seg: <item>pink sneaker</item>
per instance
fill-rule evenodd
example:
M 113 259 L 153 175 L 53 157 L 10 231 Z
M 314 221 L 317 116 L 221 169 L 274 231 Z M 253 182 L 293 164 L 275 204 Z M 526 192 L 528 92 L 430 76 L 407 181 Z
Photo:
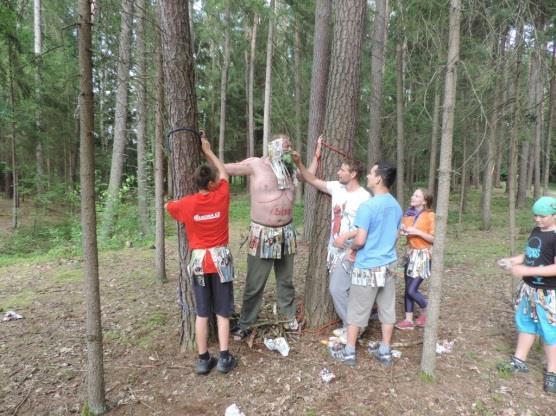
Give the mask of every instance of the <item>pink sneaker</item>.
M 425 326 L 427 317 L 426 315 L 421 315 L 416 319 L 415 324 L 415 325 L 422 328 Z
M 413 330 L 415 327 L 414 323 L 410 321 L 406 320 L 404 320 L 395 324 L 395 326 L 397 329 L 404 330 Z

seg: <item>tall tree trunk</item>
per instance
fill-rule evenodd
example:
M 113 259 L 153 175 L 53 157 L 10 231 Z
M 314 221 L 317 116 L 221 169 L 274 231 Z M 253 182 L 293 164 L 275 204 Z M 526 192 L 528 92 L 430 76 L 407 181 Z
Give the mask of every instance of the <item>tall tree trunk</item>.
M 366 4 L 366 0 L 343 0 L 340 5 L 336 2 L 334 10 L 334 28 L 332 56 L 330 70 L 330 78 L 328 84 L 325 124 L 325 134 L 328 142 L 348 155 L 353 155 L 354 141 L 357 125 L 358 103 L 360 91 L 360 68 Z M 329 279 L 326 267 L 326 257 L 330 228 L 330 198 L 322 193 L 318 193 L 314 212 L 315 222 L 320 227 L 313 227 L 312 242 L 309 255 L 308 266 L 305 282 L 305 309 L 307 324 L 312 327 L 319 326 L 331 319 L 333 315 L 333 304 L 328 292 Z M 335 153 L 325 152 L 322 157 L 323 173 L 325 177 L 333 177 L 341 161 Z
M 275 0 L 270 0 L 269 20 L 267 41 L 266 56 L 265 85 L 264 101 L 263 124 L 263 156 L 267 156 L 268 149 L 267 149 L 271 133 L 271 114 L 272 94 L 271 90 L 272 86 L 272 62 L 275 18 Z
M 494 58 L 493 67 L 496 67 L 496 61 L 499 60 L 501 70 L 495 71 L 495 87 L 492 110 L 490 115 L 489 132 L 487 144 L 487 152 L 485 168 L 483 176 L 482 201 L 482 230 L 490 230 L 491 226 L 491 209 L 493 186 L 493 177 L 495 165 L 496 150 L 497 146 L 496 140 L 498 135 L 498 121 L 500 118 L 501 109 L 503 64 L 505 44 L 506 44 L 506 34 L 502 33 L 496 49 L 493 54 Z
M 430 151 L 429 167 L 428 188 L 429 192 L 434 194 L 436 181 L 436 171 L 438 155 L 438 139 L 439 125 L 440 103 L 440 89 L 439 82 L 438 79 L 435 83 L 435 90 L 433 112 Z
M 253 24 L 251 32 L 250 46 L 249 65 L 248 99 L 248 156 L 253 157 L 255 152 L 254 151 L 255 140 L 254 133 L 255 128 L 254 113 L 254 75 L 256 52 L 256 40 L 259 17 L 256 13 L 253 18 Z
M 519 157 L 519 173 L 518 178 L 517 201 L 517 208 L 523 208 L 528 192 L 528 187 L 530 182 L 528 182 L 528 172 L 529 152 L 530 144 L 529 140 L 526 140 L 521 143 L 521 151 Z
M 432 271 L 429 289 L 429 303 L 427 309 L 427 323 L 424 334 L 421 370 L 430 377 L 434 377 L 436 362 L 436 343 L 438 332 L 442 276 L 444 272 L 444 253 L 449 203 L 454 117 L 454 110 L 456 98 L 457 64 L 459 59 L 460 21 L 461 8 L 459 0 L 450 0 L 450 9 L 448 55 L 445 82 L 444 103 L 439 172 L 438 200 L 436 218 L 435 245 L 433 245 L 432 264 Z
M 381 127 L 383 78 L 385 62 L 384 58 L 387 39 L 388 27 L 388 0 L 375 0 L 376 7 L 373 22 L 371 50 L 371 86 L 370 109 L 370 121 L 368 151 L 368 166 L 382 158 L 381 145 Z
M 313 56 L 311 82 L 311 88 L 309 102 L 309 115 L 307 139 L 306 153 L 307 163 L 310 163 L 314 154 L 314 145 L 317 138 L 324 130 L 324 123 L 326 108 L 326 94 L 328 82 L 328 75 L 330 63 L 331 13 L 332 8 L 330 0 L 316 0 L 315 9 L 315 24 L 313 40 Z M 308 242 L 313 234 L 314 216 L 317 191 L 314 187 L 309 186 L 305 188 L 304 201 L 304 240 Z
M 15 230 L 18 226 L 18 212 L 19 200 L 18 175 L 19 175 L 17 162 L 16 145 L 16 134 L 17 130 L 16 119 L 16 107 L 15 84 L 15 64 L 16 54 L 14 40 L 10 38 L 8 41 L 8 72 L 9 88 L 10 92 L 9 97 L 9 103 L 11 115 L 10 127 L 11 161 L 12 187 L 12 228 Z
M 225 138 L 226 116 L 226 109 L 228 74 L 228 70 L 230 58 L 230 48 L 229 44 L 230 34 L 230 9 L 228 4 L 225 10 L 224 21 L 225 27 L 223 51 L 223 58 L 221 70 L 220 106 L 219 140 L 218 145 L 218 154 L 220 160 L 224 160 L 224 144 Z
M 516 51 L 516 61 L 513 80 L 513 87 L 512 89 L 514 96 L 511 112 L 512 112 L 512 125 L 510 133 L 509 154 L 507 182 L 508 192 L 509 215 L 508 224 L 510 253 L 513 257 L 516 253 L 517 225 L 516 224 L 516 195 L 517 163 L 518 138 L 519 132 L 521 108 L 519 85 L 520 84 L 521 60 L 523 45 L 522 39 L 523 27 L 522 24 L 517 27 L 515 39 Z M 509 292 L 513 292 L 515 278 L 512 278 L 511 286 Z
M 298 152 L 302 152 L 301 121 L 302 114 L 301 109 L 302 96 L 301 89 L 302 86 L 301 81 L 301 38 L 300 23 L 297 17 L 294 24 L 294 94 L 295 122 L 295 139 L 294 137 L 295 147 Z M 303 182 L 298 186 L 296 188 L 296 195 L 295 197 L 297 202 L 301 202 L 303 194 Z
M 556 103 L 556 43 L 553 39 L 552 50 L 552 56 L 551 71 L 550 86 L 549 101 L 548 120 L 545 150 L 545 159 L 543 177 L 543 193 L 547 195 L 550 172 L 550 166 L 552 151 L 551 138 L 553 129 L 556 122 L 555 117 L 556 113 L 555 109 Z
M 94 126 L 93 115 L 94 109 L 93 100 L 92 69 L 91 0 L 79 0 L 79 58 L 80 80 L 79 116 L 80 122 L 80 170 L 82 243 L 83 247 L 86 290 L 86 306 L 87 310 L 86 323 L 87 363 L 87 403 L 90 413 L 95 415 L 102 414 L 106 411 L 104 378 L 103 345 L 98 267 L 98 252 L 97 248 L 95 199 Z
M 43 143 L 42 144 L 43 136 L 41 133 L 42 125 L 41 120 L 42 116 L 41 107 L 41 83 L 42 43 L 41 20 L 41 0 L 34 0 L 34 42 L 35 66 L 35 97 L 36 101 L 35 118 L 35 126 L 36 142 L 35 146 L 36 166 L 36 189 L 38 194 L 42 194 L 44 191 L 44 166 Z
M 167 279 L 165 264 L 165 237 L 164 196 L 164 155 L 163 151 L 164 141 L 164 81 L 163 70 L 162 47 L 160 30 L 155 28 L 156 44 L 155 54 L 156 60 L 156 101 L 155 134 L 154 169 L 155 201 L 155 266 L 156 280 L 161 283 L 165 283 Z M 157 3 L 158 20 L 160 23 L 160 7 Z
M 167 0 L 160 3 L 162 35 L 165 95 L 169 117 L 170 129 L 185 128 L 195 129 L 197 125 L 197 114 L 195 84 L 194 61 L 190 39 L 189 16 L 187 4 L 180 0 Z M 182 131 L 171 134 L 170 145 L 173 162 L 173 175 L 175 198 L 180 198 L 197 190 L 193 180 L 194 171 L 200 163 L 200 147 L 198 139 L 194 134 L 188 131 Z M 194 325 L 195 321 L 193 296 L 191 282 L 187 269 L 189 254 L 189 249 L 183 224 L 178 224 L 179 263 L 179 296 L 182 313 L 181 337 L 180 342 L 182 350 L 189 350 L 195 347 Z
M 124 158 L 124 154 L 127 136 L 127 129 L 126 125 L 127 121 L 128 87 L 130 63 L 132 15 L 133 11 L 133 0 L 123 0 L 123 8 L 121 16 L 121 29 L 120 33 L 117 77 L 118 83 L 116 94 L 116 102 L 114 118 L 114 136 L 110 174 L 110 178 L 107 193 L 105 210 L 103 215 L 102 228 L 102 233 L 104 237 L 108 237 L 112 234 L 114 219 L 119 200 L 119 193 L 122 177 Z
M 544 46 L 542 40 L 542 32 L 544 29 L 544 19 L 543 14 L 539 13 L 535 20 L 535 43 L 533 50 L 532 65 L 536 66 L 534 72 L 535 76 L 533 81 L 534 85 L 535 107 L 530 111 L 534 111 L 535 116 L 534 135 L 534 166 L 533 195 L 535 199 L 541 197 L 541 159 L 542 137 L 543 134 L 542 127 L 544 123 L 544 93 L 543 72 L 542 68 L 543 64 L 543 60 L 542 55 Z
M 136 0 L 138 17 L 136 43 L 137 41 L 137 148 L 137 176 L 138 214 L 143 235 L 150 235 L 151 231 L 147 205 L 147 160 L 146 156 L 147 114 L 147 71 L 145 47 L 145 27 L 147 15 L 145 9 L 146 5 L 145 0 Z
M 404 192 L 405 184 L 404 179 L 405 175 L 404 162 L 404 142 L 405 138 L 404 127 L 404 89 L 403 82 L 404 60 L 404 48 L 403 39 L 399 39 L 396 46 L 396 109 L 397 131 L 396 154 L 397 164 L 396 187 L 396 198 L 401 206 L 405 206 L 404 201 Z

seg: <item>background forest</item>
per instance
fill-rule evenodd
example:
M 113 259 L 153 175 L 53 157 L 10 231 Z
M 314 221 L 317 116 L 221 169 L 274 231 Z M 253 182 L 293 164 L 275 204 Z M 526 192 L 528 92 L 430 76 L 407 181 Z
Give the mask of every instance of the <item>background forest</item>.
M 0 264 L 9 268 L 26 258 L 63 259 L 82 255 L 90 263 L 92 254 L 80 245 L 87 240 L 83 210 L 85 195 L 98 215 L 98 242 L 101 252 L 135 247 L 156 247 L 154 281 L 166 282 L 164 235 L 174 231 L 174 224 L 164 224 L 161 201 L 188 193 L 191 169 L 201 158 L 190 133 L 171 134 L 176 128 L 203 129 L 220 157 L 228 162 L 265 154 L 271 133 L 288 133 L 297 149 L 310 160 L 318 134 L 324 133 L 328 146 L 318 175 L 334 180 L 340 153 L 348 153 L 368 164 L 383 158 L 395 162 L 399 171 L 394 193 L 403 208 L 415 186 L 425 186 L 437 193 L 439 223 L 448 221 L 456 238 L 463 238 L 465 221 L 508 242 L 501 250 L 515 252 L 530 199 L 548 193 L 555 176 L 553 132 L 556 119 L 556 1 L 390 0 L 304 0 L 192 0 L 188 2 L 137 0 L 106 1 L 7 0 L 0 3 L 0 211 L 5 227 L 0 228 Z M 328 282 L 311 280 L 311 274 L 325 273 L 322 257 L 327 243 L 321 234 L 329 220 L 329 203 L 310 189 L 297 194 L 297 222 L 309 247 L 300 260 L 298 275 L 304 276 L 305 325 L 313 329 L 332 319 L 331 303 L 317 296 Z M 90 191 L 84 181 L 80 148 L 83 144 L 83 70 L 80 58 L 84 10 L 91 10 L 92 35 L 90 48 L 93 101 L 92 145 L 94 182 Z M 244 181 L 234 180 L 233 187 L 238 203 L 233 207 L 232 222 L 236 226 L 248 217 Z M 172 52 L 181 50 L 186 64 L 179 68 L 189 83 L 182 89 L 171 75 Z M 192 346 L 191 317 L 182 311 L 180 342 L 183 352 Z M 87 282 L 97 280 L 96 293 L 88 287 L 87 294 L 98 300 L 98 269 L 87 275 Z M 445 229 L 434 244 L 443 254 Z M 175 29 L 186 29 L 188 33 L 172 41 Z M 185 256 L 181 242 L 176 254 L 183 265 Z M 185 276 L 181 268 L 178 281 L 181 292 Z M 11 406 L 16 414 L 27 398 Z M 441 259 L 436 274 L 439 280 L 444 266 Z M 438 322 L 432 315 L 435 342 Z M 104 405 L 104 391 L 97 401 L 101 409 Z M 187 114 L 178 114 L 183 101 Z M 169 243 L 172 256 L 176 255 L 174 243 Z M 105 388 L 97 378 L 97 392 Z

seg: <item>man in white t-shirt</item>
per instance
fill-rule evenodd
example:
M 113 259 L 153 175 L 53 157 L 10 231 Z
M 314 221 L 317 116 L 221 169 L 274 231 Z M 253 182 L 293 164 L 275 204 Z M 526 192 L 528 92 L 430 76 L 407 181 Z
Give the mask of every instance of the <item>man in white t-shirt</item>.
M 354 222 L 356 213 L 360 204 L 370 198 L 369 192 L 360 186 L 359 179 L 364 173 L 364 167 L 354 160 L 344 159 L 337 173 L 338 181 L 326 181 L 318 178 L 304 166 L 298 153 L 292 151 L 292 158 L 305 182 L 309 183 L 322 192 L 331 195 L 331 229 L 328 247 L 327 264 L 330 276 L 330 284 L 329 289 L 336 312 L 343 323 L 343 328 L 347 327 L 347 308 L 349 292 L 351 282 L 350 275 L 352 264 L 346 256 L 351 241 L 339 236 L 355 229 Z M 319 160 L 322 142 L 323 138 L 319 137 L 314 158 Z M 342 329 L 334 333 L 342 336 L 346 329 Z

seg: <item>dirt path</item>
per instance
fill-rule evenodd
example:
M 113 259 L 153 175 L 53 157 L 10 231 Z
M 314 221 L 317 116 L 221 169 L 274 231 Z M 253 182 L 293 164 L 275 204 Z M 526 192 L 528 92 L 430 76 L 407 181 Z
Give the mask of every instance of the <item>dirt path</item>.
M 542 389 L 543 351 L 536 345 L 530 356 L 531 373 L 506 378 L 495 370 L 495 365 L 513 351 L 515 337 L 510 300 L 510 279 L 494 266 L 494 260 L 507 252 L 502 233 L 465 230 L 460 237 L 450 236 L 443 287 L 440 340 L 454 341 L 453 352 L 438 356 L 436 383 L 424 383 L 419 376 L 422 330 L 395 333 L 395 341 L 411 345 L 399 349 L 402 355 L 389 370 L 368 358 L 363 346 L 359 349 L 357 366 L 354 370 L 332 361 L 320 341 L 330 334 L 307 331 L 287 335 L 292 351 L 286 358 L 267 350 L 259 336 L 251 349 L 244 343 L 232 343 L 232 351 L 239 359 L 238 368 L 225 377 L 215 372 L 205 377 L 193 376 L 195 354 L 180 354 L 178 346 L 179 310 L 176 303 L 176 274 L 175 240 L 168 241 L 168 284 L 160 285 L 153 281 L 154 249 L 134 248 L 104 253 L 100 257 L 107 399 L 112 408 L 110 415 L 223 415 L 227 407 L 235 402 L 248 416 L 262 415 L 554 415 L 556 397 L 544 394 Z M 22 320 L 0 323 L 0 415 L 66 415 L 79 413 L 85 395 L 84 304 L 81 262 L 74 259 L 60 259 L 41 264 L 27 263 L 0 267 L 0 309 L 13 309 L 24 316 Z M 240 277 L 236 284 L 236 306 L 240 302 L 245 263 L 245 248 L 239 249 L 239 229 L 231 233 L 238 237 L 233 246 Z M 306 263 L 306 247 L 302 247 L 296 263 L 298 299 L 302 300 L 302 270 Z M 274 285 L 267 287 L 263 319 L 272 319 Z M 373 321 L 362 343 L 379 338 L 380 327 Z M 319 375 L 323 368 L 329 368 L 337 377 L 329 384 L 324 384 Z M 398 295 L 398 314 L 402 312 L 402 297 Z

